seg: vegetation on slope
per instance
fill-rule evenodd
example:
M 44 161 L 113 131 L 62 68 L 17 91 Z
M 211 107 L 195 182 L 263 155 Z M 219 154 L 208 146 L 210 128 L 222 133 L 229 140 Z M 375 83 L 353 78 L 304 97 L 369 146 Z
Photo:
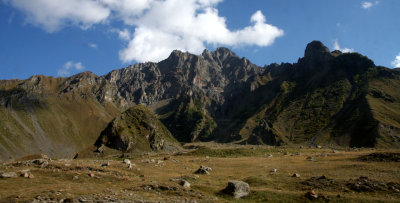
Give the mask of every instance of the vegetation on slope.
M 179 144 L 164 125 L 162 124 L 154 114 L 143 105 L 137 105 L 130 108 L 114 119 L 108 125 L 101 133 L 94 146 L 100 147 L 104 145 L 110 148 L 119 150 L 125 152 L 152 151 L 173 151 L 179 148 Z
M 204 105 L 202 101 L 198 99 L 194 99 L 190 97 L 187 97 L 176 101 L 170 104 L 164 111 L 170 111 L 161 116 L 161 120 L 167 127 L 178 141 L 183 142 L 204 141 L 208 141 L 213 139 L 212 134 L 214 130 L 217 126 L 215 122 L 212 117 L 208 115 Z

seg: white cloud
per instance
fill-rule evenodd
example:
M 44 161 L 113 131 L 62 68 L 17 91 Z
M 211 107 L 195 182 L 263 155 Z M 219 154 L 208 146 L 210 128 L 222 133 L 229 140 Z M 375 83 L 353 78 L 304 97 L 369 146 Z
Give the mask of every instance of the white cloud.
M 369 9 L 379 4 L 381 2 L 377 1 L 373 2 L 368 2 L 364 1 L 363 3 L 362 1 L 361 7 L 364 9 Z
M 126 29 L 126 28 L 122 30 L 116 29 L 109 30 L 112 32 L 117 33 L 119 38 L 122 40 L 129 41 L 131 38 L 131 34 L 128 29 Z
M 94 49 L 97 49 L 98 47 L 98 45 L 94 43 L 89 43 L 88 46 Z
M 69 61 L 65 63 L 62 68 L 58 70 L 57 75 L 61 77 L 65 77 L 70 75 L 71 70 L 80 71 L 86 68 L 81 64 L 81 62 L 74 63 L 73 61 Z
M 269 46 L 279 37 L 283 36 L 284 31 L 273 25 L 267 23 L 266 16 L 260 11 L 256 11 L 250 18 L 250 25 L 241 29 L 233 30 L 228 29 L 225 17 L 220 17 L 216 5 L 224 0 L 34 0 L 7 0 L 9 4 L 25 12 L 29 23 L 43 28 L 49 32 L 55 32 L 66 26 L 78 26 L 85 30 L 94 24 L 105 23 L 115 20 L 123 21 L 125 29 L 113 29 L 112 32 L 118 33 L 119 38 L 126 42 L 126 47 L 120 50 L 120 59 L 124 62 L 130 62 L 134 60 L 139 62 L 150 61 L 158 61 L 167 57 L 171 51 L 177 49 L 198 54 L 208 45 L 237 46 Z
M 126 24 L 130 25 L 134 25 L 138 16 L 142 14 L 146 9 L 150 8 L 151 4 L 156 0 L 100 0 L 100 2 L 106 6 L 109 9 L 119 18 Z
M 354 49 L 350 48 L 341 48 L 339 44 L 337 39 L 334 40 L 333 48 L 334 50 L 338 50 L 344 53 L 349 53 L 354 52 Z
M 143 15 L 139 17 L 131 40 L 128 41 L 128 46 L 124 49 L 120 51 L 120 59 L 124 62 L 129 62 L 134 60 L 139 62 L 152 61 L 156 62 L 166 58 L 172 50 L 176 49 L 193 53 L 198 54 L 202 52 L 207 44 L 215 45 L 236 46 L 244 46 L 248 45 L 267 46 L 271 45 L 277 37 L 283 36 L 284 31 L 272 25 L 266 23 L 266 19 L 262 12 L 257 10 L 250 19 L 251 25 L 239 30 L 228 30 L 225 17 L 219 16 L 218 11 L 215 7 L 219 1 L 181 0 L 167 0 L 154 2 L 149 10 Z
M 25 12 L 27 21 L 32 24 L 42 27 L 48 32 L 54 32 L 59 30 L 66 25 L 74 25 L 79 26 L 83 29 L 86 29 L 92 25 L 105 21 L 110 16 L 110 10 L 97 1 L 89 0 L 33 0 L 9 0 L 8 2 L 13 6 Z
M 395 61 L 394 59 L 391 63 L 394 68 L 400 68 L 400 53 L 395 57 Z

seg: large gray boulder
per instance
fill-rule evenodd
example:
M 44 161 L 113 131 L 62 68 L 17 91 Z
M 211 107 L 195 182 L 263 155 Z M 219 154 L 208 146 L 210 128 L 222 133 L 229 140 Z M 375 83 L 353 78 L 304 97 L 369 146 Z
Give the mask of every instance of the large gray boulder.
M 224 190 L 223 192 L 230 195 L 234 196 L 234 198 L 241 198 L 249 195 L 250 189 L 249 184 L 245 182 L 236 180 L 232 180 L 234 181 L 229 181 L 227 186 Z

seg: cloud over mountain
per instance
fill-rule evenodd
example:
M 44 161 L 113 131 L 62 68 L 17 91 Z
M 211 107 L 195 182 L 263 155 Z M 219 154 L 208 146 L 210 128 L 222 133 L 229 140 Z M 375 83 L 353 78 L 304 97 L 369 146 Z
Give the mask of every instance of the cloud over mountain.
M 150 61 L 158 61 L 167 57 L 172 50 L 177 49 L 198 54 L 208 45 L 229 46 L 270 46 L 276 38 L 283 36 L 284 31 L 273 25 L 267 23 L 266 17 L 261 11 L 257 11 L 250 17 L 250 25 L 238 30 L 231 30 L 227 27 L 226 18 L 219 15 L 217 5 L 223 0 L 95 0 L 39 0 L 35 1 L 27 0 L 2 0 L 25 13 L 27 22 L 40 27 L 50 33 L 58 31 L 66 26 L 78 26 L 85 30 L 95 24 L 102 24 L 117 21 L 123 22 L 124 29 L 116 29 L 120 39 L 127 44 L 120 52 L 120 60 L 124 62 L 130 62 L 134 60 L 139 62 Z

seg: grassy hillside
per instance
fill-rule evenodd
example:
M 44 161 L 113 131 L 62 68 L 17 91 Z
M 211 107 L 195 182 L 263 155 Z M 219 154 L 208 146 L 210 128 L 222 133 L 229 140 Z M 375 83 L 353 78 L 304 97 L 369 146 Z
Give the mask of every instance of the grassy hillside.
M 355 53 L 339 55 L 327 62 L 318 64 L 310 70 L 309 64 L 305 64 L 301 61 L 283 74 L 278 74 L 285 77 L 273 77 L 271 81 L 265 84 L 265 94 L 275 94 L 273 98 L 265 101 L 258 112 L 249 118 L 239 132 L 244 143 L 280 145 L 286 143 L 310 143 L 328 145 L 336 145 L 358 147 L 366 147 L 385 146 L 398 147 L 399 135 L 399 116 L 400 110 L 398 100 L 400 93 L 396 91 L 400 84 L 399 76 L 397 72 L 381 67 L 375 67 L 372 61 L 361 55 Z
M 0 93 L 1 96 L 0 115 L 0 155 L 1 159 L 17 158 L 29 154 L 43 153 L 48 154 L 55 158 L 60 157 L 71 157 L 78 151 L 93 143 L 96 139 L 101 131 L 111 119 L 120 112 L 114 106 L 107 104 L 101 104 L 92 96 L 86 92 L 66 92 L 60 95 L 65 79 L 40 76 L 34 77 L 24 82 L 16 81 L 13 83 L 1 86 Z
M 178 141 L 183 142 L 203 141 L 207 141 L 213 139 L 212 134 L 217 125 L 213 119 L 208 113 L 205 108 L 204 103 L 199 99 L 194 99 L 190 97 L 186 97 L 177 100 L 173 102 L 168 106 L 161 112 L 161 120 L 167 127 Z

